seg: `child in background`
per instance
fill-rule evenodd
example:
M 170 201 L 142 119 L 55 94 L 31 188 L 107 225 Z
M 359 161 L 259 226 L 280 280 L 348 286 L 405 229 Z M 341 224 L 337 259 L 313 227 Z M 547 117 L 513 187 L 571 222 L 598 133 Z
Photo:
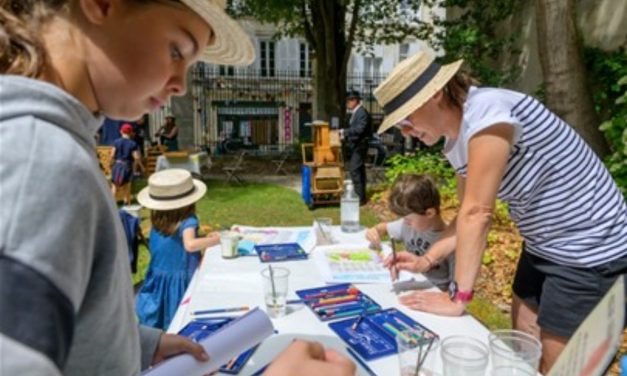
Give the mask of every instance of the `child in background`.
M 141 171 L 145 171 L 141 161 L 141 157 L 137 143 L 131 138 L 133 134 L 133 125 L 126 123 L 121 126 L 120 131 L 121 137 L 114 141 L 111 153 L 112 157 L 112 164 L 111 176 L 112 184 L 111 189 L 114 199 L 116 196 L 117 189 L 131 182 L 133 171 L 133 166 L 136 165 Z M 130 205 L 130 202 L 125 203 Z
M 395 182 L 389 197 L 389 207 L 392 212 L 403 218 L 393 221 L 380 223 L 369 229 L 366 234 L 366 238 L 375 247 L 380 247 L 381 237 L 387 234 L 393 239 L 403 241 L 407 251 L 423 257 L 430 265 L 429 269 L 424 275 L 435 285 L 441 288 L 446 288 L 453 277 L 454 265 L 454 255 L 452 255 L 443 263 L 435 265 L 427 254 L 429 247 L 438 240 L 447 226 L 440 214 L 440 196 L 434 181 L 431 177 L 426 175 L 407 174 L 399 177 Z
M 199 222 L 195 212 L 195 203 L 203 197 L 207 189 L 203 182 L 193 179 L 188 171 L 180 169 L 170 169 L 154 173 L 149 179 L 148 186 L 139 193 L 138 200 L 144 207 L 151 209 L 152 228 L 150 233 L 149 244 L 151 259 L 145 281 L 137 296 L 136 309 L 140 323 L 163 329 L 167 329 L 187 288 L 195 270 L 200 263 L 201 251 L 208 247 L 218 244 L 220 239 L 217 232 L 210 233 L 207 237 L 198 237 Z

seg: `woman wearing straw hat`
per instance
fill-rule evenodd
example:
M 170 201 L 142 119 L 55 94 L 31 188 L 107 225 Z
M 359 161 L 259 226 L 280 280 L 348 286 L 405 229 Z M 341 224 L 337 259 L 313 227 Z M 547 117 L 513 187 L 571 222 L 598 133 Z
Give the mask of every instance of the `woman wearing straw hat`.
M 106 180 L 97 167 L 94 138 L 104 116 L 119 119 L 135 119 L 159 107 L 171 97 L 185 93 L 186 74 L 190 65 L 199 60 L 220 64 L 250 64 L 254 59 L 254 48 L 246 33 L 224 12 L 225 2 L 220 0 L 0 0 L 0 180 L 2 184 L 0 224 L 0 362 L 3 375 L 138 375 L 141 369 L 166 357 L 187 351 L 200 361 L 208 358 L 201 346 L 182 337 L 136 326 L 125 236 Z M 350 373 L 352 364 L 312 351 L 291 351 L 291 358 L 281 360 L 275 368 L 294 362 L 335 367 Z
M 525 241 L 513 285 L 512 319 L 514 327 L 538 336 L 543 346 L 541 368 L 544 373 L 551 367 L 574 331 L 619 276 L 627 271 L 627 205 L 608 172 L 599 159 L 578 135 L 563 121 L 532 97 L 505 89 L 475 87 L 470 79 L 458 71 L 463 61 L 441 66 L 434 61 L 433 53 L 426 51 L 402 61 L 373 93 L 387 115 L 378 133 L 396 125 L 407 136 L 416 137 L 429 146 L 445 137 L 444 154 L 456 171 L 461 207 L 447 234 L 432 246 L 424 258 L 401 252 L 395 264 L 400 269 L 419 272 L 427 271 L 454 251 L 456 256 L 455 280 L 450 284 L 449 293 L 413 292 L 400 298 L 402 303 L 413 309 L 447 315 L 461 315 L 473 295 L 473 289 L 481 264 L 496 198 L 508 202 L 510 214 Z M 390 257 L 386 262 L 389 268 L 395 263 Z

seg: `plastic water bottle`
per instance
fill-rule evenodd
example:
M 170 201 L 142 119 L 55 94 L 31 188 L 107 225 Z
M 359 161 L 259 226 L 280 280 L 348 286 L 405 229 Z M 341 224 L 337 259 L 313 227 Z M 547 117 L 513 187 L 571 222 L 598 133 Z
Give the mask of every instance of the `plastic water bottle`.
M 341 200 L 341 228 L 343 232 L 356 232 L 360 230 L 359 217 L 359 197 L 356 195 L 352 181 L 346 179 L 345 184 L 345 190 Z

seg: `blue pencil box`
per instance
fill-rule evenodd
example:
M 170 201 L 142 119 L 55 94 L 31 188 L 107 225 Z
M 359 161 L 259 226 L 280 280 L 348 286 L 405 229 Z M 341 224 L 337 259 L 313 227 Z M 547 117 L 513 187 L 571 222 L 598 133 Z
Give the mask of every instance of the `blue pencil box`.
M 365 315 L 355 330 L 351 329 L 357 318 L 355 318 L 330 323 L 328 326 L 365 360 L 369 361 L 397 353 L 396 335 L 394 331 L 405 332 L 410 329 L 414 331 L 415 335 L 415 340 L 420 344 L 426 344 L 430 341 L 439 338 L 437 334 L 420 324 L 401 312 L 394 308 L 390 308 Z
M 374 312 L 381 309 L 380 305 L 367 295 L 362 293 L 357 287 L 349 283 L 341 284 L 301 290 L 296 291 L 296 293 L 321 321 L 328 321 L 358 316 L 365 312 Z
M 278 244 L 256 245 L 255 249 L 262 263 L 287 261 L 304 260 L 308 258 L 308 254 L 304 251 L 300 245 L 296 243 L 287 243 L 283 244 Z
M 233 320 L 233 318 L 216 319 L 208 318 L 206 319 L 197 319 L 187 324 L 184 328 L 180 330 L 178 334 L 189 338 L 196 342 L 198 342 L 209 336 L 215 331 L 229 322 Z M 220 372 L 234 375 L 239 373 L 258 347 L 258 345 L 242 353 L 220 368 Z

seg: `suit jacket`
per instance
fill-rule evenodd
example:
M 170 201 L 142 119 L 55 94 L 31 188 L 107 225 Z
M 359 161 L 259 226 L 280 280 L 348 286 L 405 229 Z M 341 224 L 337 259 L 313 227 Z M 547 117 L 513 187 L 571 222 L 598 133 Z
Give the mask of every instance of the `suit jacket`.
M 349 127 L 344 132 L 344 137 L 346 140 L 349 147 L 354 147 L 363 142 L 367 142 L 373 133 L 372 128 L 372 121 L 370 115 L 363 106 L 359 106 L 350 118 Z

